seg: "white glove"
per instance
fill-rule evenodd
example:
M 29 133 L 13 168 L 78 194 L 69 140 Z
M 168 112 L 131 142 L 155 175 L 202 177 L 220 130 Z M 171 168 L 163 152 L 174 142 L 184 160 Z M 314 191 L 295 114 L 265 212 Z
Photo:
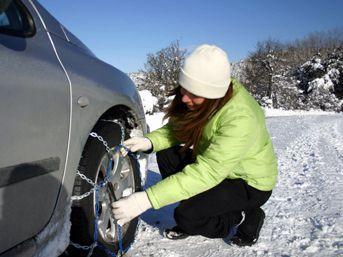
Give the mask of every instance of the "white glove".
M 112 204 L 112 211 L 117 222 L 121 226 L 133 219 L 152 207 L 152 206 L 148 197 L 145 191 L 141 192 L 137 192 L 127 197 L 125 197 L 113 203 Z
M 144 137 L 133 137 L 123 142 L 124 146 L 130 149 L 130 151 L 134 152 L 139 151 L 147 151 L 151 149 L 152 149 L 152 144 L 150 140 L 148 138 Z

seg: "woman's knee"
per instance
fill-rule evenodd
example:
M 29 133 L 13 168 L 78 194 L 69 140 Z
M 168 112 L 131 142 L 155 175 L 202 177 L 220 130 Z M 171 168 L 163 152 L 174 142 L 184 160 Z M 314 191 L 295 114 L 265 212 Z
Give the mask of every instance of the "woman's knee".
M 174 216 L 175 220 L 180 220 L 189 222 L 190 221 L 197 219 L 197 214 L 194 209 L 192 205 L 189 204 L 189 201 L 185 200 L 180 202 L 179 206 L 175 208 L 174 212 Z
M 168 149 L 162 150 L 156 153 L 156 156 L 157 162 L 161 176 L 164 178 L 172 174 L 174 174 L 173 173 L 175 169 L 174 165 L 172 161 L 173 156 L 173 153 L 170 148 Z
M 202 221 L 203 220 L 198 220 L 196 216 L 188 206 L 181 203 L 178 207 L 175 208 L 174 213 L 174 218 L 177 224 L 177 226 L 181 228 L 181 229 L 189 234 L 197 234 L 193 231 L 195 230 L 200 227 L 201 227 Z
M 164 165 L 168 164 L 169 160 L 169 157 L 170 153 L 169 149 L 164 149 L 166 150 L 162 150 L 158 152 L 156 152 L 156 158 L 158 165 Z
M 182 146 L 178 145 L 164 150 L 162 150 L 156 153 L 157 162 L 162 178 L 164 178 L 168 176 L 176 173 L 180 171 L 187 165 L 192 162 L 191 155 L 191 151 L 181 152 L 180 151 L 181 147 Z

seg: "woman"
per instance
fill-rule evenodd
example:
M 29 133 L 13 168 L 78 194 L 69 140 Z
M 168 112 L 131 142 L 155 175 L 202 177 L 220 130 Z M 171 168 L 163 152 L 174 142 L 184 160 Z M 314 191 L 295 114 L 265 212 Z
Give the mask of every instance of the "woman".
M 166 111 L 166 116 L 169 120 L 168 124 L 140 138 L 131 138 L 123 143 L 132 151 L 157 151 L 157 161 L 163 180 L 143 192 L 137 192 L 112 204 L 114 214 L 120 223 L 125 223 L 150 208 L 157 209 L 170 204 L 181 201 L 174 214 L 177 226 L 165 231 L 165 237 L 172 239 L 179 239 L 191 235 L 200 235 L 211 238 L 226 238 L 239 245 L 250 245 L 256 242 L 265 216 L 261 206 L 269 199 L 277 177 L 277 163 L 271 140 L 266 128 L 264 113 L 258 104 L 240 83 L 230 77 L 230 66 L 226 53 L 216 46 L 201 45 L 186 59 L 179 75 L 179 87 L 175 89 L 175 97 Z

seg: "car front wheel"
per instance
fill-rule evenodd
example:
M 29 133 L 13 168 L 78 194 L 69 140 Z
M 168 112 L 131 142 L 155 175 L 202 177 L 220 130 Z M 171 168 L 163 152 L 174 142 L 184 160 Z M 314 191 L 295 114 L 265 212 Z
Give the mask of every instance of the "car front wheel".
M 82 155 L 78 170 L 79 174 L 76 177 L 73 192 L 74 198 L 78 198 L 94 188 L 93 184 L 98 185 L 105 184 L 93 193 L 86 197 L 78 200 L 73 201 L 71 217 L 72 225 L 70 239 L 73 244 L 69 246 L 66 252 L 66 256 L 87 256 L 89 249 L 80 249 L 74 245 L 89 246 L 98 241 L 98 246 L 93 249 L 94 256 L 110 256 L 109 250 L 113 253 L 117 253 L 120 248 L 125 249 L 131 244 L 134 238 L 138 222 L 137 218 L 126 224 L 118 231 L 118 227 L 111 211 L 111 203 L 134 192 L 141 190 L 141 182 L 139 174 L 139 167 L 136 159 L 129 155 L 123 156 L 118 152 L 112 151 L 109 155 L 103 142 L 107 142 L 108 147 L 112 149 L 121 143 L 121 136 L 122 132 L 121 128 L 118 124 L 108 121 L 100 121 L 93 130 L 98 137 L 90 137 L 87 142 Z

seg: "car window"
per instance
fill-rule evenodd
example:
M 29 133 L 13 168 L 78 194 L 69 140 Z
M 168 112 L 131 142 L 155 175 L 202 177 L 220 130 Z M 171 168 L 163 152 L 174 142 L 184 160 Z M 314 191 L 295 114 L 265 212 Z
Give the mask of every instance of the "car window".
M 9 21 L 7 17 L 6 13 L 2 12 L 4 13 L 0 13 L 0 27 L 5 27 L 10 25 Z
M 34 35 L 35 31 L 33 20 L 27 9 L 25 7 L 21 2 L 17 0 L 13 0 L 6 10 L 2 12 L 0 10 L 0 33 L 14 36 L 25 37 L 30 37 Z

